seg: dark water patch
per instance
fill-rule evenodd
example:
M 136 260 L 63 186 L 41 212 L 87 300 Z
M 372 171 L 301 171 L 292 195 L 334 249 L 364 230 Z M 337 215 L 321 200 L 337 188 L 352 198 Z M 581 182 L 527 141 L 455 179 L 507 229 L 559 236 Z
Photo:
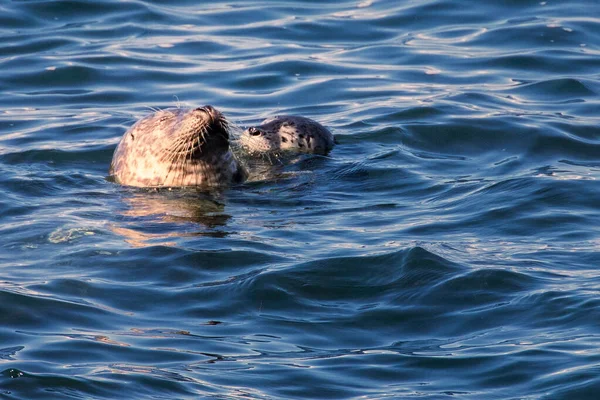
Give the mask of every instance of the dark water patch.
M 512 271 L 505 270 L 481 269 L 455 278 L 437 286 L 434 290 L 435 296 L 439 302 L 446 301 L 456 307 L 464 306 L 465 305 L 476 310 L 486 305 L 496 305 L 501 304 L 505 301 L 508 293 L 514 296 L 519 293 L 528 291 L 533 289 L 535 281 L 530 276 Z
M 39 164 L 50 165 L 54 168 L 59 168 L 65 165 L 84 164 L 89 167 L 92 164 L 101 162 L 104 167 L 106 164 L 106 160 L 110 159 L 114 150 L 112 145 L 110 146 L 102 146 L 98 149 L 80 149 L 69 151 L 58 149 L 32 150 L 15 153 L 8 153 L 0 156 L 2 161 L 12 165 L 25 164 L 30 165 L 34 163 Z
M 375 62 L 380 62 L 383 68 L 380 72 L 387 75 L 392 70 L 402 68 L 403 65 L 409 65 L 414 61 L 415 55 L 409 52 L 401 45 L 384 43 L 386 44 L 372 44 L 346 49 L 333 53 L 328 54 L 327 57 L 336 60 L 339 62 L 344 62 L 371 67 L 375 65 Z
M 295 308 L 294 324 L 306 325 L 303 331 L 312 331 L 311 325 L 315 323 L 314 329 L 316 336 L 308 342 L 301 336 L 297 337 L 304 345 L 322 347 L 328 340 L 323 330 L 332 328 L 339 323 L 354 334 L 343 335 L 349 346 L 372 346 L 381 340 L 357 333 L 363 330 L 401 329 L 406 330 L 412 328 L 403 323 L 401 328 L 396 324 L 400 321 L 407 321 L 408 316 L 414 317 L 421 307 L 418 303 L 424 289 L 450 278 L 454 274 L 460 271 L 460 267 L 420 248 L 359 259 L 333 259 L 305 264 L 303 268 L 296 268 L 261 274 L 252 283 L 253 290 L 260 290 L 261 298 L 260 313 L 275 321 L 281 319 L 286 324 L 293 322 L 284 317 L 275 317 L 290 307 Z M 325 291 L 322 285 L 324 281 L 332 282 Z M 417 325 L 424 329 L 422 320 Z
M 567 124 L 561 121 L 553 121 L 553 126 L 558 128 L 567 135 L 572 135 L 576 137 L 579 141 L 594 144 L 596 144 L 600 138 L 600 128 L 596 125 L 592 123 L 590 124 L 593 120 L 588 121 L 584 120 L 577 124 Z
M 55 38 L 41 37 L 43 38 L 30 39 L 25 42 L 21 42 L 20 45 L 15 45 L 3 48 L 3 52 L 5 56 L 13 56 L 17 55 L 22 56 L 25 54 L 38 54 L 46 52 L 50 53 L 58 51 L 59 49 L 66 50 L 70 47 L 73 48 L 77 47 L 79 43 L 71 38 Z M 10 63 L 4 63 L 8 69 L 12 67 Z M 23 65 L 18 60 L 13 63 L 16 65 Z
M 570 213 L 565 204 L 576 204 L 584 210 L 592 210 L 594 201 L 581 192 L 580 184 L 575 181 L 545 180 L 535 177 L 508 180 L 485 186 L 480 189 L 472 188 L 454 202 L 449 203 L 443 200 L 444 196 L 433 198 L 435 207 L 441 210 L 445 210 L 448 217 L 432 223 L 427 223 L 411 228 L 410 232 L 422 234 L 426 232 L 430 234 L 438 229 L 449 232 L 456 232 L 462 229 L 473 229 L 480 233 L 487 232 L 492 235 L 498 234 L 497 228 L 507 235 L 521 235 L 529 227 L 535 226 L 538 235 L 575 234 L 580 238 L 592 238 L 595 234 L 595 230 L 585 229 L 585 222 L 589 217 Z M 517 199 L 513 198 L 515 192 L 529 193 Z M 513 222 L 509 226 L 500 222 L 508 218 Z M 563 227 L 560 232 L 554 230 L 557 225 Z M 591 193 L 596 189 L 590 189 Z
M 399 26 L 408 31 L 417 31 L 426 30 L 434 26 L 454 26 L 455 18 L 460 15 L 464 24 L 479 22 L 480 23 L 489 18 L 474 10 L 470 12 L 466 12 L 457 4 L 447 1 L 442 1 L 434 3 L 426 4 L 421 4 L 409 7 L 404 7 L 390 3 L 391 7 L 387 9 L 387 13 L 379 15 L 377 25 L 395 30 Z
M 0 26 L 1 31 L 5 34 L 14 32 L 16 30 L 22 30 L 25 26 L 29 27 L 33 29 L 38 29 L 44 26 L 44 23 L 30 14 L 23 13 L 18 10 L 11 9 L 7 7 L 3 7 L 2 11 L 2 15 L 0 17 Z
M 126 395 L 137 396 L 143 398 L 151 398 L 156 393 L 177 393 L 181 395 L 190 395 L 194 392 L 183 389 L 181 384 L 172 383 L 159 377 L 142 379 L 151 388 L 140 391 L 139 388 L 130 392 L 120 387 L 134 380 L 123 371 L 122 374 L 103 371 L 96 376 L 89 378 L 72 377 L 64 374 L 45 372 L 30 372 L 10 368 L 6 374 L 19 374 L 19 379 L 14 379 L 3 385 L 6 395 L 11 396 L 17 394 L 17 398 L 21 395 L 32 398 L 49 399 L 54 399 L 58 397 L 76 398 L 93 397 L 112 397 Z M 138 368 L 133 371 L 133 376 L 136 376 L 147 369 Z M 35 371 L 39 369 L 35 366 L 31 366 Z M 78 369 L 91 370 L 91 368 L 78 368 Z
M 354 259 L 326 260 L 307 264 L 304 268 L 295 268 L 291 271 L 284 274 L 277 272 L 261 276 L 264 280 L 268 275 L 279 276 L 278 283 L 271 284 L 290 294 L 292 298 L 312 298 L 317 302 L 336 302 L 353 299 L 368 302 L 380 296 L 387 297 L 385 293 L 406 293 L 406 289 L 410 288 L 417 291 L 418 287 L 431 285 L 431 281 L 436 280 L 458 268 L 451 263 L 432 254 L 421 248 L 416 248 L 411 250 L 370 257 L 355 263 Z M 325 292 L 320 287 L 320 283 L 326 280 L 332 282 L 330 290 Z M 294 288 L 301 291 L 294 293 L 289 293 L 286 287 Z M 379 266 L 387 266 L 388 270 L 383 269 Z M 294 281 L 303 282 L 298 286 Z M 339 284 L 334 284 L 335 280 L 340 280 Z
M 513 19 L 486 31 L 469 42 L 470 45 L 481 46 L 484 48 L 505 49 L 512 51 L 521 48 L 526 50 L 533 47 L 538 48 L 554 49 L 561 47 L 576 49 L 580 49 L 580 44 L 585 42 L 585 38 L 581 34 L 577 28 L 571 28 L 578 21 L 570 21 L 565 25 L 537 17 Z
M 538 136 L 528 151 L 530 157 L 546 157 L 553 156 L 564 157 L 575 160 L 588 160 L 590 161 L 597 160 L 600 149 L 600 142 L 596 141 L 582 140 L 569 135 L 562 134 L 549 129 L 547 129 L 544 135 Z
M 14 86 L 21 88 L 29 86 L 45 88 L 44 87 L 66 86 L 70 87 L 73 82 L 78 82 L 81 84 L 92 84 L 98 81 L 100 75 L 95 68 L 83 66 L 67 66 L 54 70 L 37 71 L 29 74 L 21 74 L 8 81 Z
M 74 15 L 87 19 L 92 19 L 100 15 L 113 13 L 128 12 L 133 9 L 139 8 L 142 4 L 135 2 L 122 5 L 113 4 L 109 1 L 99 1 L 89 8 L 85 1 L 69 0 L 60 3 L 48 2 L 37 2 L 33 3 L 25 2 L 17 2 L 18 6 L 21 11 L 29 15 L 33 15 L 46 20 L 58 20 L 66 17 L 68 18 Z
M 558 330 L 568 330 L 568 327 L 574 325 L 583 326 L 596 324 L 598 320 L 598 315 L 596 315 L 597 302 L 593 295 L 586 295 L 574 296 L 566 294 L 564 288 L 562 290 L 557 287 L 557 291 L 547 291 L 543 293 L 533 294 L 524 298 L 518 302 L 525 306 L 529 305 L 531 316 L 529 320 L 534 327 L 539 328 L 547 327 L 551 325 Z M 567 284 L 567 291 L 570 287 Z
M 351 21 L 345 20 L 323 20 L 318 24 L 301 21 L 286 27 L 286 31 L 292 34 L 284 34 L 283 38 L 293 41 L 314 42 L 319 43 L 322 37 L 327 37 L 329 42 L 350 44 L 353 43 L 362 43 L 366 41 L 383 41 L 395 37 L 395 32 L 391 31 L 374 29 L 372 25 L 358 20 Z M 351 28 L 347 29 L 350 22 Z
M 532 78 L 535 77 L 526 71 L 539 71 L 548 74 L 568 74 L 572 69 L 573 62 L 581 65 L 579 70 L 581 74 L 592 74 L 598 67 L 600 62 L 578 52 L 551 50 L 539 50 L 532 54 L 519 54 L 519 53 L 489 58 L 481 61 L 481 65 L 496 70 L 512 70 L 524 72 L 524 76 Z
M 530 98 L 536 98 L 541 100 L 550 98 L 555 99 L 567 99 L 592 97 L 598 94 L 587 87 L 581 80 L 573 79 L 557 79 L 553 80 L 520 85 L 515 88 L 510 90 L 511 93 Z
M 130 290 L 126 287 L 120 287 L 119 283 L 111 282 L 94 282 L 78 280 L 69 280 L 59 279 L 39 285 L 29 285 L 28 289 L 41 293 L 46 292 L 52 293 L 64 300 L 69 301 L 80 302 L 83 297 L 93 304 L 97 304 L 98 308 L 114 309 L 122 304 L 127 304 L 127 308 L 119 311 L 123 313 L 127 313 L 142 312 L 147 309 L 147 305 L 152 303 L 152 299 L 157 298 L 158 290 L 151 287 L 143 287 L 139 286 L 136 291 L 136 295 L 134 299 L 130 299 Z M 95 303 L 99 301 L 103 303 Z
M 209 251 L 195 251 L 163 246 L 149 246 L 142 248 L 129 250 L 125 252 L 114 253 L 112 258 L 108 258 L 101 254 L 93 255 L 86 251 L 87 257 L 93 257 L 97 260 L 106 259 L 101 268 L 112 270 L 115 282 L 130 280 L 141 274 L 148 279 L 148 283 L 160 285 L 161 282 L 169 282 L 169 285 L 180 285 L 184 288 L 192 288 L 201 284 L 207 279 L 211 282 L 234 279 L 236 273 L 250 269 L 258 268 L 267 263 L 279 263 L 286 262 L 285 258 L 254 251 L 230 251 L 226 249 Z M 147 254 L 150 262 L 139 262 L 139 254 Z M 171 265 L 173 269 L 166 269 L 161 266 Z M 102 269 L 93 269 L 97 273 L 102 274 Z M 126 264 L 126 269 L 120 268 Z M 240 260 L 246 261 L 240 264 Z
M 525 144 L 537 135 L 530 127 L 524 126 L 519 127 L 509 121 L 497 119 L 492 123 L 488 120 L 477 120 L 456 118 L 452 123 L 443 125 L 437 124 L 428 125 L 420 124 L 405 124 L 404 128 L 408 133 L 403 136 L 402 143 L 412 149 L 424 150 L 434 153 L 444 153 L 465 156 L 479 156 L 487 152 L 504 152 L 511 149 L 523 148 Z
M 0 359 L 5 360 L 14 360 L 14 358 L 13 358 L 17 353 L 19 351 L 23 350 L 25 346 L 14 346 L 16 347 L 12 347 L 1 349 L 0 350 Z
M 467 92 L 449 96 L 447 99 L 451 101 L 466 105 L 471 105 L 472 109 L 469 111 L 471 112 L 483 109 L 488 110 L 497 110 L 497 112 L 502 112 L 506 109 L 510 109 L 514 107 L 514 102 L 510 96 L 500 96 L 496 94 L 473 92 Z M 458 113 L 459 109 L 456 106 L 454 114 Z M 470 112 L 466 110 L 462 112 L 464 113 Z
M 2 300 L 2 313 L 7 319 L 16 323 L 15 328 L 20 329 L 39 329 L 44 327 L 44 320 L 49 317 L 55 322 L 54 326 L 84 326 L 101 329 L 107 326 L 107 321 L 108 313 L 93 306 L 37 295 L 26 291 L 18 292 L 2 290 L 0 293 Z

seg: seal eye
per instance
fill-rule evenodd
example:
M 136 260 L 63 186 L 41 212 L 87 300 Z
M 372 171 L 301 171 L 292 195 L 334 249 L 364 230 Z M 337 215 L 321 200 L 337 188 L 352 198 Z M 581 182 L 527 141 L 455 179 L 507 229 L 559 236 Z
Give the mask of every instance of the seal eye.
M 253 127 L 252 127 L 248 129 L 250 136 L 257 136 L 261 134 L 261 133 L 257 128 Z

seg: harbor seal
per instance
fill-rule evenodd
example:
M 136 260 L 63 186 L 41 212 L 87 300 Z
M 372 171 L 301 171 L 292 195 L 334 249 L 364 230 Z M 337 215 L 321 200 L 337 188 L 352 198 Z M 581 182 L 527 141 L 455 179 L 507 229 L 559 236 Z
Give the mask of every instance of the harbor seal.
M 215 186 L 244 180 L 246 176 L 245 170 L 237 161 L 230 149 L 229 124 L 223 115 L 212 106 L 208 105 L 199 108 L 189 109 L 172 108 L 158 111 L 140 120 L 125 132 L 113 155 L 109 173 L 118 183 L 129 186 L 148 187 Z
M 326 154 L 333 148 L 335 142 L 333 136 L 329 130 L 317 122 L 308 118 L 300 116 L 292 116 L 282 115 L 267 119 L 257 126 L 253 126 L 246 129 L 240 137 L 239 141 L 243 148 L 252 153 L 264 154 L 265 153 L 291 150 L 303 153 Z

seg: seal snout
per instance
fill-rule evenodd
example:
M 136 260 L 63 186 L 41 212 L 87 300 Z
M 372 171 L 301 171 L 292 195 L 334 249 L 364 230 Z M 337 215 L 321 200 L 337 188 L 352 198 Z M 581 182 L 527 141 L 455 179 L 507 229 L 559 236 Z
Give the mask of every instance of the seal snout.
M 219 121 L 223 119 L 222 114 L 212 106 L 210 105 L 205 105 L 205 106 L 197 108 L 196 107 L 196 111 L 201 111 L 205 113 L 206 113 L 209 118 L 210 121 L 213 122 Z

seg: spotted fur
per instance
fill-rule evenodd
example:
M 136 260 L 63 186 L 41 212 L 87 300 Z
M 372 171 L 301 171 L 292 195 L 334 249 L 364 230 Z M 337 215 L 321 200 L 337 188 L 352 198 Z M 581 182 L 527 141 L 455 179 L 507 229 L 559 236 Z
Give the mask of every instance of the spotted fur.
M 132 126 L 123 136 L 114 153 L 109 172 L 118 183 L 129 186 L 145 187 L 214 186 L 243 180 L 246 174 L 230 150 L 229 143 L 229 127 L 227 121 L 219 111 L 209 105 L 200 108 L 190 109 L 169 109 L 158 111 L 142 119 Z
M 252 153 L 262 153 L 277 152 L 283 150 L 288 150 L 306 153 L 326 154 L 333 148 L 334 142 L 333 136 L 329 130 L 317 122 L 308 118 L 297 116 L 278 116 L 264 121 L 258 126 L 253 126 L 244 131 L 240 138 L 240 143 L 247 150 Z

